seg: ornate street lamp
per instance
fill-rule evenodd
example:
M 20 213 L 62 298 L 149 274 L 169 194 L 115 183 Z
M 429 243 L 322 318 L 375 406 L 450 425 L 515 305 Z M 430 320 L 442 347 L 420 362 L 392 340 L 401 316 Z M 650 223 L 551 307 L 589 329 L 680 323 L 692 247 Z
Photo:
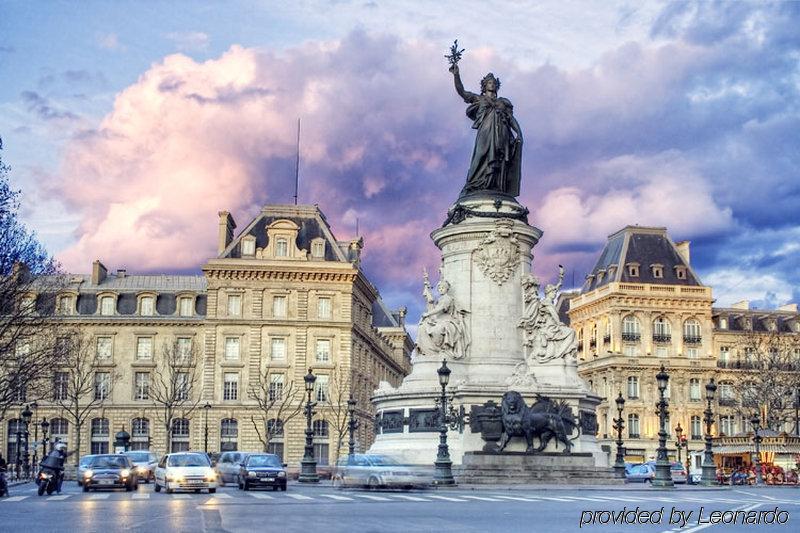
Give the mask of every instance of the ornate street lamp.
M 349 416 L 348 427 L 349 432 L 348 451 L 349 458 L 352 459 L 355 452 L 355 431 L 359 428 L 359 423 L 355 418 L 355 407 L 357 402 L 353 397 L 351 392 L 348 402 L 348 412 Z
M 41 422 L 40 425 L 42 429 L 42 440 L 43 454 L 43 458 L 47 456 L 48 452 L 48 431 L 50 424 L 45 416 Z
M 204 423 L 204 450 L 207 455 L 208 452 L 208 439 L 209 433 L 208 418 L 209 412 L 212 406 L 209 402 L 206 402 L 203 407 L 205 416 Z
M 716 467 L 713 459 L 712 444 L 712 425 L 714 420 L 713 416 L 712 405 L 717 387 L 712 377 L 706 386 L 706 396 L 707 406 L 704 412 L 704 421 L 706 425 L 705 443 L 704 456 L 702 466 L 702 471 L 701 484 L 707 486 L 716 484 Z
M 441 389 L 441 395 L 439 400 L 440 406 L 440 441 L 437 456 L 435 463 L 434 484 L 441 485 L 451 485 L 455 484 L 455 480 L 452 474 L 452 462 L 449 455 L 449 449 L 447 443 L 448 419 L 446 389 L 451 371 L 446 364 L 446 360 L 442 360 L 442 365 L 437 371 L 438 376 Z
M 314 457 L 312 421 L 313 411 L 316 402 L 312 403 L 311 398 L 316 378 L 311 368 L 309 368 L 309 372 L 304 378 L 304 382 L 307 395 L 307 401 L 305 409 L 307 422 L 305 450 L 301 463 L 301 472 L 298 481 L 305 483 L 314 483 L 319 482 L 319 477 L 316 470 L 317 464 Z
M 35 467 L 38 463 L 38 456 L 37 454 L 39 441 L 38 440 L 38 429 L 39 425 L 34 422 L 34 444 L 32 464 Z M 31 403 L 34 413 L 34 419 L 38 419 L 38 403 L 35 401 Z
M 669 376 L 665 370 L 663 363 L 656 377 L 659 393 L 659 400 L 656 405 L 659 418 L 659 445 L 657 449 L 657 456 L 655 476 L 650 486 L 662 488 L 669 488 L 674 487 L 671 475 L 671 466 L 668 458 L 666 444 L 667 435 L 666 428 L 666 422 L 668 415 L 667 405 L 668 405 L 665 395 L 669 380 Z
M 23 464 L 26 477 L 29 477 L 30 471 L 29 437 L 29 427 L 33 414 L 28 405 L 26 405 L 24 410 L 22 411 L 21 416 L 24 426 L 24 449 Z
M 795 435 L 800 436 L 800 387 L 798 387 L 795 392 L 795 400 L 794 404 L 795 416 Z
M 625 479 L 625 473 L 624 450 L 623 446 L 622 433 L 624 426 L 623 412 L 625 401 L 621 392 L 620 393 L 615 401 L 617 406 L 618 416 L 615 420 L 614 418 L 613 428 L 617 433 L 617 438 L 616 445 L 617 445 L 615 462 L 614 465 L 615 477 L 622 479 Z
M 679 422 L 674 429 L 676 434 L 676 442 L 675 442 L 677 457 L 677 462 L 682 463 L 681 455 L 681 451 L 684 444 L 683 438 L 683 429 Z
M 752 417 L 751 422 L 754 432 L 754 436 L 755 452 L 754 457 L 755 463 L 756 485 L 763 485 L 763 481 L 760 454 L 760 445 L 762 438 L 759 433 L 760 425 L 760 418 L 758 414 L 756 414 Z

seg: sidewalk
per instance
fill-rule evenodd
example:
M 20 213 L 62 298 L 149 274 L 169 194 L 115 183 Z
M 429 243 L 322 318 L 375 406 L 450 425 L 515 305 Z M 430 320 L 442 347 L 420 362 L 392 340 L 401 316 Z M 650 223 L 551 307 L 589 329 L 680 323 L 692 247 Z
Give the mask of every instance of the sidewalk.
M 577 490 L 586 491 L 618 492 L 651 490 L 655 492 L 669 491 L 694 492 L 712 492 L 729 491 L 735 488 L 728 485 L 710 486 L 679 484 L 672 488 L 651 488 L 650 484 L 640 483 L 630 483 L 619 485 L 591 485 L 569 484 L 550 485 L 542 484 L 461 484 L 445 486 L 437 486 L 431 485 L 424 487 L 429 490 L 493 491 L 518 491 L 522 490 L 529 491 L 573 491 Z M 331 480 L 322 480 L 317 483 L 301 483 L 296 480 L 289 480 L 289 487 L 301 487 L 311 489 L 328 489 L 333 488 Z

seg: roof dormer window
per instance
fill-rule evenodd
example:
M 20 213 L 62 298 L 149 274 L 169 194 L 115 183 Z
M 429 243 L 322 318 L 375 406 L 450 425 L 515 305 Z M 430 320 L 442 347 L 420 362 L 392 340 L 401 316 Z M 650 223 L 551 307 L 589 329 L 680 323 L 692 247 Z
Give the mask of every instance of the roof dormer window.
M 313 240 L 311 244 L 311 256 L 317 259 L 323 259 L 325 255 L 325 243 L 324 239 L 319 238 Z
M 688 279 L 687 278 L 687 271 L 685 266 L 679 265 L 674 267 L 677 279 L 682 280 Z
M 629 277 L 639 277 L 639 263 L 628 263 L 626 265 Z
M 604 277 L 605 271 L 603 270 L 599 270 L 597 273 L 597 284 L 599 285 L 602 281 Z
M 241 253 L 242 257 L 254 257 L 256 245 L 255 238 L 251 236 L 247 236 L 242 239 L 241 244 Z
M 142 296 L 140 299 L 140 316 L 153 316 L 155 313 L 155 298 L 152 296 Z
M 277 237 L 275 245 L 275 257 L 288 257 L 288 240 L 284 237 Z
M 115 297 L 111 295 L 105 295 L 100 298 L 100 314 L 104 316 L 113 316 L 116 310 L 116 306 Z
M 654 264 L 650 265 L 652 275 L 654 278 L 659 279 L 663 278 L 663 265 L 659 264 Z

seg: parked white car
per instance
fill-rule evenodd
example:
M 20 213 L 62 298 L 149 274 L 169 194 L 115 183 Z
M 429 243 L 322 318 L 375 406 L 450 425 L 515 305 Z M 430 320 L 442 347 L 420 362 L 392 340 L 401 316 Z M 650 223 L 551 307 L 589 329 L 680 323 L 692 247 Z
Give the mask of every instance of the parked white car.
M 215 493 L 218 485 L 218 477 L 207 455 L 203 453 L 185 452 L 167 454 L 162 457 L 155 469 L 154 490 L 159 493 L 163 487 L 168 494 L 176 490 L 192 490 L 196 492 L 207 489 L 209 493 Z

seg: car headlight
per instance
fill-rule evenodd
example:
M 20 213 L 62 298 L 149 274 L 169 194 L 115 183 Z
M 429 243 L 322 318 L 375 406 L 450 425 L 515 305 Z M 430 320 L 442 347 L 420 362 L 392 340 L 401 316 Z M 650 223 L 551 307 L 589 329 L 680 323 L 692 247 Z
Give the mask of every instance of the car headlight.
M 120 473 L 120 475 L 122 478 L 126 478 L 130 476 L 130 470 L 128 469 L 122 469 Z
M 277 473 L 278 477 L 286 477 L 286 472 L 282 471 L 281 471 Z
M 209 481 L 214 481 L 216 478 L 216 473 L 213 469 L 210 469 L 207 471 L 206 478 Z
M 86 478 L 87 479 L 92 477 L 93 475 L 93 471 L 89 469 L 84 472 L 84 478 Z
M 147 468 L 143 466 L 138 466 L 137 469 L 138 473 L 141 474 L 147 473 L 148 469 Z
M 247 474 L 248 477 L 257 477 L 257 476 L 256 472 L 252 471 L 249 471 Z
M 166 481 L 179 482 L 180 482 L 184 481 L 184 477 L 181 475 L 173 475 L 169 476 L 170 475 L 166 476 Z

